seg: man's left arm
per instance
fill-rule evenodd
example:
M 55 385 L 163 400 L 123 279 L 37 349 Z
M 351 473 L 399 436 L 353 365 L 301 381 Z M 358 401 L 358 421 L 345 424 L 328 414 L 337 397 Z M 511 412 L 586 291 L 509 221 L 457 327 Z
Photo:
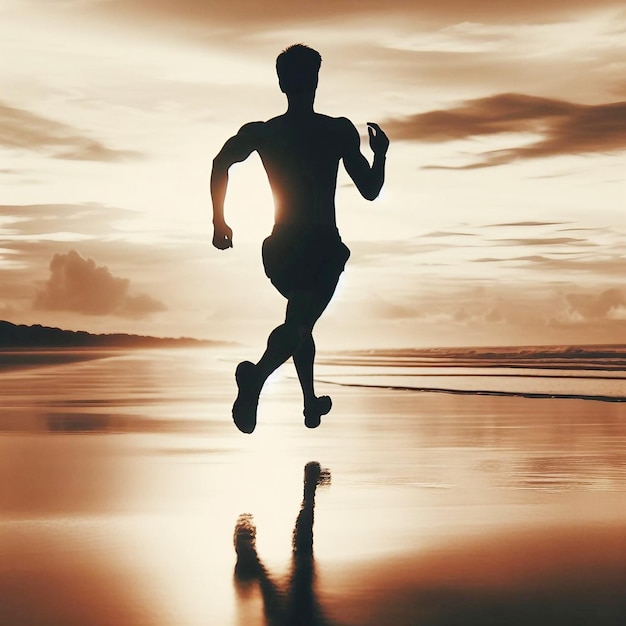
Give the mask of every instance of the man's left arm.
M 378 125 L 372 122 L 368 122 L 369 145 L 375 155 L 371 167 L 360 150 L 360 139 L 357 130 L 351 122 L 345 118 L 343 157 L 344 166 L 363 197 L 368 200 L 374 200 L 378 195 L 384 183 L 386 154 L 389 144 L 389 140 L 386 135 Z

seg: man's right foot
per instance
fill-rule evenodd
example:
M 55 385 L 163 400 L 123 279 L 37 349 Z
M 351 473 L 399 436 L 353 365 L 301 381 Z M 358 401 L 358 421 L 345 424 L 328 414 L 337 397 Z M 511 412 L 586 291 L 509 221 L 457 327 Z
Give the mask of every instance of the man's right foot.
M 235 376 L 238 387 L 238 395 L 233 405 L 232 412 L 234 422 L 240 431 L 249 434 L 253 432 L 256 426 L 256 421 L 257 407 L 260 393 L 254 364 L 248 361 L 243 361 L 236 368 Z
M 321 416 L 326 414 L 332 409 L 332 402 L 330 396 L 319 396 L 321 397 L 316 397 L 311 401 L 305 403 L 304 415 L 305 419 L 304 422 L 306 427 L 311 428 L 315 428 L 319 426 L 321 422 Z

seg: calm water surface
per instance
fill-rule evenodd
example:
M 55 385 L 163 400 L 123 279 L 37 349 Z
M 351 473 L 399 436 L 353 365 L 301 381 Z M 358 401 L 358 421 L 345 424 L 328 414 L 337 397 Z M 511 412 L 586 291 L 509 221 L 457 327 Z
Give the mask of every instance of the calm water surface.
M 251 437 L 239 433 L 231 423 L 230 408 L 236 392 L 232 374 L 239 355 L 217 350 L 122 352 L 87 360 L 85 354 L 37 357 L 45 366 L 1 370 L 0 392 L 0 625 L 15 626 L 134 625 L 221 626 L 295 624 L 286 608 L 294 598 L 310 607 L 308 625 L 580 624 L 626 624 L 626 404 L 585 400 L 453 395 L 320 384 L 318 392 L 333 395 L 334 410 L 315 432 L 303 428 L 300 397 L 292 366 L 285 366 L 264 391 L 258 429 Z M 317 487 L 314 512 L 314 560 L 303 564 L 292 555 L 293 524 L 314 510 L 303 502 L 303 468 L 313 460 L 329 471 L 330 483 Z M 234 528 L 240 514 L 251 513 L 256 529 L 256 554 L 263 568 L 250 577 L 235 576 Z M 336 383 L 342 372 L 326 370 Z

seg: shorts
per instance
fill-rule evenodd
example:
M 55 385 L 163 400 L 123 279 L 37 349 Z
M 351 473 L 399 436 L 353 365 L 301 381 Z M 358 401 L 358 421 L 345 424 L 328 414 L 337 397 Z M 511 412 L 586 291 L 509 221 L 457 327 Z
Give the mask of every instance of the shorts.
M 336 227 L 325 225 L 307 225 L 277 224 L 269 237 L 264 240 L 262 247 L 262 254 L 265 273 L 281 294 L 287 298 L 293 290 L 304 289 L 323 289 L 329 286 L 334 287 L 350 255 L 350 250 L 342 241 Z

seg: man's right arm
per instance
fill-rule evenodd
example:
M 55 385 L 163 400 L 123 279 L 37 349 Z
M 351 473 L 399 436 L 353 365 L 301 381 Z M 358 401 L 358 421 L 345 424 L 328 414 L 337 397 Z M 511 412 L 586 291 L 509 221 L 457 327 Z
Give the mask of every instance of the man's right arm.
M 212 242 L 215 247 L 222 250 L 232 247 L 232 230 L 225 221 L 224 212 L 224 204 L 228 182 L 228 170 L 232 164 L 245 160 L 257 148 L 256 131 L 261 122 L 253 122 L 243 126 L 236 135 L 228 140 L 214 159 L 211 173 L 210 186 L 212 200 L 214 233 Z
M 374 200 L 379 194 L 384 182 L 385 174 L 385 162 L 389 141 L 386 135 L 376 123 L 368 123 L 368 130 L 370 146 L 374 153 L 374 159 L 371 166 L 360 150 L 360 137 L 352 122 L 344 118 L 345 127 L 343 135 L 343 160 L 345 169 L 354 182 L 362 196 L 368 200 Z

